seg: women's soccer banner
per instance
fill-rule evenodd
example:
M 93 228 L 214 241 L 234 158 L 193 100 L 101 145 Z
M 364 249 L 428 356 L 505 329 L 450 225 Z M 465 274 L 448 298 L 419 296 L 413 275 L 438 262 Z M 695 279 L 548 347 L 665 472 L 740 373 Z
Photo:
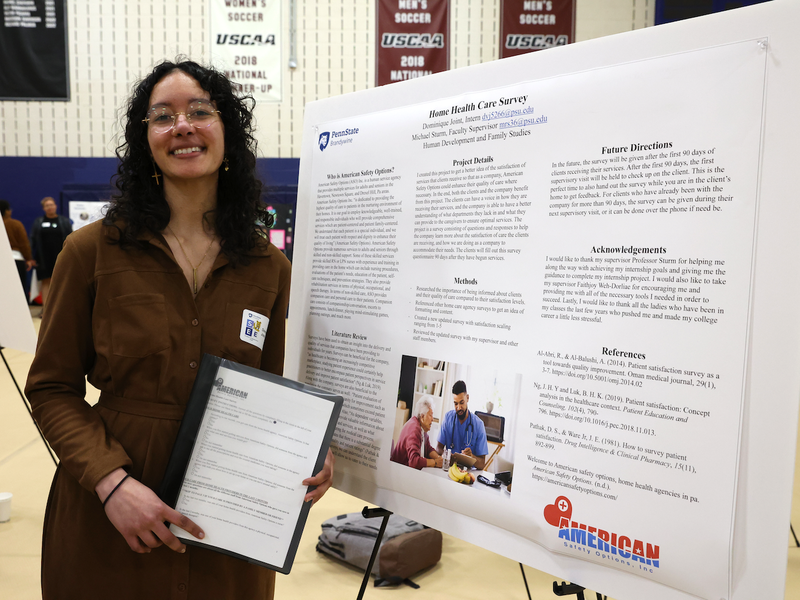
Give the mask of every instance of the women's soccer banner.
M 210 47 L 214 66 L 224 72 L 234 83 L 241 92 L 251 95 L 259 102 L 280 102 L 282 98 L 282 47 L 281 4 L 280 0 L 210 0 Z
M 0 70 L 0 100 L 69 100 L 65 0 L 3 0 L 3 21 L 0 30 L 0 54 L 3 64 Z
M 500 39 L 500 59 L 571 43 L 575 41 L 575 0 L 501 0 L 502 24 Z
M 449 66 L 449 0 L 379 0 L 377 4 L 376 67 L 376 86 L 419 77 L 448 70 Z

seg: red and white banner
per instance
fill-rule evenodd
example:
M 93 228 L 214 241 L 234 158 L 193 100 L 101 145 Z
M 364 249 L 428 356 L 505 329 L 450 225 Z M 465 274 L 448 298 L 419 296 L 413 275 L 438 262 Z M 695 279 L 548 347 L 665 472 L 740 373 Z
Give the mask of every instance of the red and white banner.
M 449 0 L 377 0 L 376 69 L 376 82 L 377 86 L 449 70 Z
M 574 42 L 575 32 L 575 0 L 501 0 L 502 22 L 500 40 L 500 59 Z

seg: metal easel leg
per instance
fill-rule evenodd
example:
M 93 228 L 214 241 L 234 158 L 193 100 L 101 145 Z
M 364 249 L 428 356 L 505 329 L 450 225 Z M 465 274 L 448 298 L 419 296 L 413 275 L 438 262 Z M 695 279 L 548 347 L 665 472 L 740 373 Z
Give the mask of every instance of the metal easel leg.
M 372 569 L 376 558 L 380 549 L 381 543 L 391 512 L 385 509 L 364 507 L 361 514 L 366 518 L 382 517 L 383 518 L 368 565 L 366 569 L 363 581 L 358 595 L 356 600 L 362 600 L 366 588 L 369 582 Z
M 562 581 L 560 585 L 555 581 L 553 583 L 553 591 L 555 595 L 560 597 L 570 595 L 576 595 L 578 600 L 585 600 L 583 587 L 573 583 L 567 583 Z
M 524 570 L 523 564 L 519 563 L 523 579 L 527 594 L 529 600 L 532 600 L 527 580 Z
M 32 415 L 32 412 L 28 402 L 20 388 L 6 359 L 3 353 L 3 347 L 0 347 L 0 355 L 16 387 L 26 409 L 30 415 L 40 437 L 52 459 L 56 467 L 58 466 L 58 462 L 50 447 L 46 441 L 42 432 Z

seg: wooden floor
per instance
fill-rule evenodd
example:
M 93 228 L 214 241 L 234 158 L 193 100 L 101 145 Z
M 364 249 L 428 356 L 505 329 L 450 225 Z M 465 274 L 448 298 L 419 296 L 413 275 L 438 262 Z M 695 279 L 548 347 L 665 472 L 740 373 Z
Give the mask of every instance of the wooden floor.
M 40 600 L 39 569 L 42 519 L 54 465 L 42 442 L 4 365 L 0 364 L 0 492 L 13 492 L 11 521 L 0 524 L 0 600 Z M 394 599 L 457 600 L 502 598 L 508 600 L 527 598 L 519 564 L 445 534 L 442 560 L 438 565 L 415 578 L 421 589 L 401 588 L 367 588 L 366 599 L 390 596 Z M 278 576 L 276 598 L 298 600 L 328 598 L 356 598 L 361 582 L 361 574 L 318 554 L 314 549 L 321 522 L 342 513 L 361 511 L 365 502 L 332 489 L 321 502 L 312 509 L 291 576 Z M 787 543 L 790 547 L 784 600 L 800 600 L 800 549 L 795 546 L 787 531 Z M 556 598 L 552 591 L 553 576 L 525 567 L 525 571 L 532 598 L 539 600 Z M 32 356 L 12 350 L 4 350 L 5 355 L 17 381 L 23 386 Z M 800 446 L 796 461 L 792 518 L 800 535 L 800 470 Z M 469 585 L 455 584 L 465 573 L 484 573 L 492 576 L 471 577 Z M 594 594 L 586 593 L 586 599 L 594 599 Z

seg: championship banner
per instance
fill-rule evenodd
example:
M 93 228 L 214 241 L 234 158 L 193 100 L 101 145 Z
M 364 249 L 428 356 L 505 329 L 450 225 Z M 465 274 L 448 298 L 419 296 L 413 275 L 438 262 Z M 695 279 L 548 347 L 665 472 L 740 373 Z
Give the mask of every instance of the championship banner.
M 449 70 L 449 0 L 377 0 L 377 20 L 376 53 L 377 57 L 376 80 L 377 86 Z
M 223 71 L 240 92 L 251 95 L 259 102 L 280 102 L 282 98 L 282 55 L 281 2 L 277 0 L 210 0 L 211 59 L 215 67 Z
M 3 22 L 0 28 L 0 54 L 3 63 L 0 72 L 0 100 L 69 100 L 65 0 L 3 0 Z
M 500 59 L 557 46 L 561 46 L 574 42 L 575 36 L 575 0 L 501 0 L 502 22 L 500 40 Z

